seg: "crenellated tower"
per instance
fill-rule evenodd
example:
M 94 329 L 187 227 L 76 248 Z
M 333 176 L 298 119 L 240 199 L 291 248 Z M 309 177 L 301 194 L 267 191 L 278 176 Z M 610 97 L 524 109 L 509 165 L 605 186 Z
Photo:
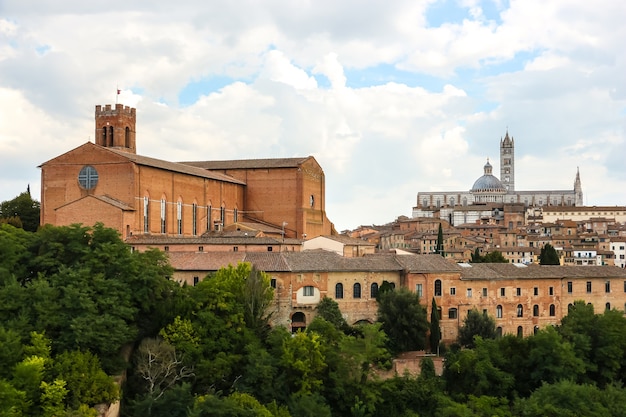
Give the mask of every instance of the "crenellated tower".
M 136 135 L 136 109 L 120 104 L 116 104 L 114 109 L 111 105 L 96 105 L 95 110 L 95 132 L 96 144 L 101 146 L 119 149 L 131 153 L 136 153 L 136 143 L 135 139 Z
M 515 191 L 514 148 L 514 141 L 513 137 L 509 137 L 508 131 L 507 129 L 504 139 L 501 139 L 500 146 L 500 180 L 501 182 L 509 193 Z

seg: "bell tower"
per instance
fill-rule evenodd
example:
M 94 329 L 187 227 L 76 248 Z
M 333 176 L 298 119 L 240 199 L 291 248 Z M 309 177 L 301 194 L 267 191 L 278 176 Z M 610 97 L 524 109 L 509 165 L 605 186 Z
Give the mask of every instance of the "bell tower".
M 105 147 L 114 148 L 131 153 L 136 154 L 136 143 L 135 139 L 136 135 L 136 109 L 120 104 L 115 104 L 115 109 L 110 105 L 103 106 L 99 105 L 95 105 L 95 132 L 96 144 Z
M 510 138 L 507 130 L 505 137 L 501 139 L 500 146 L 500 180 L 506 189 L 508 193 L 515 192 L 514 153 L 514 140 L 511 136 Z

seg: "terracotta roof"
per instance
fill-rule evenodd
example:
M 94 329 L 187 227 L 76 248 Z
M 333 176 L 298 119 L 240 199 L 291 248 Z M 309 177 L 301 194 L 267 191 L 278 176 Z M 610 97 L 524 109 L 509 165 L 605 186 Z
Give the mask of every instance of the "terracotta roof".
M 126 242 L 131 245 L 135 244 L 150 245 L 183 245 L 187 244 L 192 245 L 262 245 L 301 244 L 301 241 L 297 239 L 285 239 L 284 243 L 279 239 L 268 237 L 257 237 L 250 235 L 245 237 L 245 232 L 235 232 L 237 233 L 217 236 L 206 236 L 206 235 L 194 237 L 176 236 L 153 234 L 137 234 L 127 238 Z
M 459 268 L 457 265 L 446 260 L 441 256 L 434 254 L 422 254 L 418 255 L 400 255 L 396 257 L 397 260 L 402 267 L 408 271 L 413 273 L 426 272 L 458 272 Z
M 329 235 L 319 236 L 319 238 L 324 238 L 338 242 L 346 245 L 365 246 L 376 246 L 376 245 L 365 240 L 358 238 L 353 238 L 349 236 L 340 234 L 338 235 Z
M 224 174 L 208 171 L 204 169 L 192 166 L 186 164 L 166 161 L 127 152 L 111 148 L 104 148 L 130 160 L 140 165 L 148 166 L 165 170 L 182 173 L 199 177 L 211 179 L 238 184 L 245 185 L 245 182 Z
M 308 159 L 313 157 L 308 156 L 307 157 L 285 158 L 255 159 L 233 160 L 209 161 L 189 161 L 181 162 L 181 164 L 202 168 L 208 170 L 246 169 L 269 168 L 296 168 L 306 161 Z
M 168 252 L 167 255 L 171 264 L 176 270 L 187 271 L 216 271 L 229 265 L 235 266 L 244 260 L 245 256 L 245 252 Z
M 555 279 L 580 278 L 596 278 L 600 277 L 626 279 L 626 269 L 609 266 L 552 266 L 533 264 L 525 266 L 516 266 L 519 264 L 503 263 L 479 263 L 477 264 L 468 264 L 469 266 L 461 268 L 461 279 L 530 279 L 551 278 Z

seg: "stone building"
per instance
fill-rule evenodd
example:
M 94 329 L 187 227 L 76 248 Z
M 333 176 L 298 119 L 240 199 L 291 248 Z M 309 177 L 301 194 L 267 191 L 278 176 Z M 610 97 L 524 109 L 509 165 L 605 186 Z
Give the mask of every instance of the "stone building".
M 447 220 L 454 226 L 461 224 L 474 222 L 482 217 L 489 216 L 492 207 L 482 208 L 480 207 L 489 204 L 501 205 L 505 203 L 512 204 L 522 204 L 526 207 L 562 206 L 566 207 L 583 206 L 583 194 L 579 171 L 576 172 L 573 190 L 519 191 L 515 189 L 515 153 L 514 138 L 510 137 L 507 130 L 505 137 L 500 142 L 500 179 L 493 175 L 493 168 L 489 161 L 485 164 L 483 175 L 477 179 L 468 191 L 451 191 L 417 192 L 417 204 L 413 209 L 413 217 L 437 217 Z
M 119 231 L 124 238 L 139 234 L 174 236 L 199 236 L 210 231 L 220 231 L 236 223 L 253 222 L 280 230 L 283 238 L 300 238 L 334 234 L 334 229 L 325 212 L 325 179 L 323 170 L 313 157 L 268 159 L 254 159 L 234 161 L 200 161 L 184 163 L 170 162 L 136 154 L 136 109 L 117 104 L 95 107 L 96 144 L 89 142 L 41 164 L 41 224 L 65 225 L 75 223 L 90 225 L 100 222 Z
M 442 340 L 447 343 L 455 341 L 468 311 L 474 309 L 494 317 L 498 334 L 516 334 L 528 336 L 541 327 L 558 324 L 568 311 L 568 307 L 578 299 L 593 305 L 597 313 L 607 308 L 624 310 L 626 306 L 626 269 L 612 266 L 550 266 L 515 264 L 455 264 L 437 255 L 393 254 L 389 253 L 347 258 L 331 251 L 311 250 L 299 252 L 251 252 L 209 253 L 169 252 L 168 256 L 176 271 L 173 279 L 193 285 L 210 273 L 230 264 L 247 262 L 270 275 L 275 292 L 273 322 L 295 330 L 304 328 L 315 318 L 317 305 L 324 296 L 337 302 L 347 322 L 352 325 L 361 322 L 374 322 L 377 318 L 376 294 L 385 281 L 397 288 L 403 287 L 417 293 L 430 314 L 431 300 L 435 299 L 441 318 Z

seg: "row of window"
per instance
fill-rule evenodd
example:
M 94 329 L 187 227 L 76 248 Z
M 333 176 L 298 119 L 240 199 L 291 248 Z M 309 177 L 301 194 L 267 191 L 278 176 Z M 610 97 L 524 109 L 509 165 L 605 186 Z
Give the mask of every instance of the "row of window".
M 166 208 L 168 203 L 166 199 L 160 199 L 160 233 L 167 234 L 167 212 Z M 151 200 L 145 195 L 143 202 L 143 225 L 144 233 L 149 233 L 150 229 L 149 218 Z M 183 234 L 183 203 L 179 200 L 176 204 L 176 234 Z M 192 205 L 192 235 L 196 236 L 198 233 L 198 210 L 199 206 L 194 202 Z M 213 210 L 211 206 L 206 206 L 206 229 L 207 231 L 211 230 L 212 216 L 212 212 Z M 221 206 L 218 226 L 219 225 L 224 225 L 226 209 Z M 238 211 L 235 207 L 233 211 L 233 222 L 238 222 Z
M 434 284 L 434 296 L 442 296 L 442 280 L 436 280 Z M 608 280 L 604 282 L 605 293 L 611 293 L 611 281 Z M 567 292 L 571 294 L 573 291 L 574 281 L 567 281 Z M 587 293 L 592 293 L 592 281 L 586 281 L 586 287 Z M 506 296 L 506 288 L 502 286 L 499 290 L 499 294 L 502 298 Z M 466 295 L 469 299 L 473 296 L 473 292 L 472 288 L 466 288 Z M 422 284 L 417 284 L 416 291 L 421 297 L 422 294 Z M 482 297 L 488 297 L 488 289 L 484 286 L 482 289 Z M 522 296 L 522 289 L 518 287 L 519 288 L 515 288 L 515 296 Z M 533 287 L 533 296 L 539 296 L 539 287 Z M 456 287 L 450 287 L 450 295 L 456 295 Z M 549 289 L 549 295 L 554 296 L 554 287 L 550 286 Z M 626 281 L 624 281 L 624 292 L 626 292 Z
M 360 283 L 354 283 L 352 290 L 352 298 L 356 299 L 360 299 L 362 295 L 362 288 Z M 337 283 L 335 286 L 335 299 L 344 299 L 344 287 L 342 283 Z M 370 287 L 370 298 L 376 298 L 378 294 L 379 287 L 378 283 L 372 283 Z
M 448 311 L 448 319 L 458 319 L 458 308 L 450 308 Z M 518 304 L 516 308 L 516 317 L 520 318 L 524 317 L 524 308 L 522 304 Z M 496 305 L 496 318 L 503 318 L 503 309 L 502 305 Z M 539 305 L 535 304 L 533 307 L 532 317 L 539 317 L 540 313 Z M 556 309 L 554 304 L 550 304 L 549 309 L 549 317 L 556 317 Z M 605 306 L 606 311 L 611 309 L 611 304 L 607 302 Z M 572 307 L 571 303 L 568 308 Z M 485 313 L 488 311 L 484 310 L 483 312 Z M 625 305 L 625 312 L 626 310 L 626 303 Z

